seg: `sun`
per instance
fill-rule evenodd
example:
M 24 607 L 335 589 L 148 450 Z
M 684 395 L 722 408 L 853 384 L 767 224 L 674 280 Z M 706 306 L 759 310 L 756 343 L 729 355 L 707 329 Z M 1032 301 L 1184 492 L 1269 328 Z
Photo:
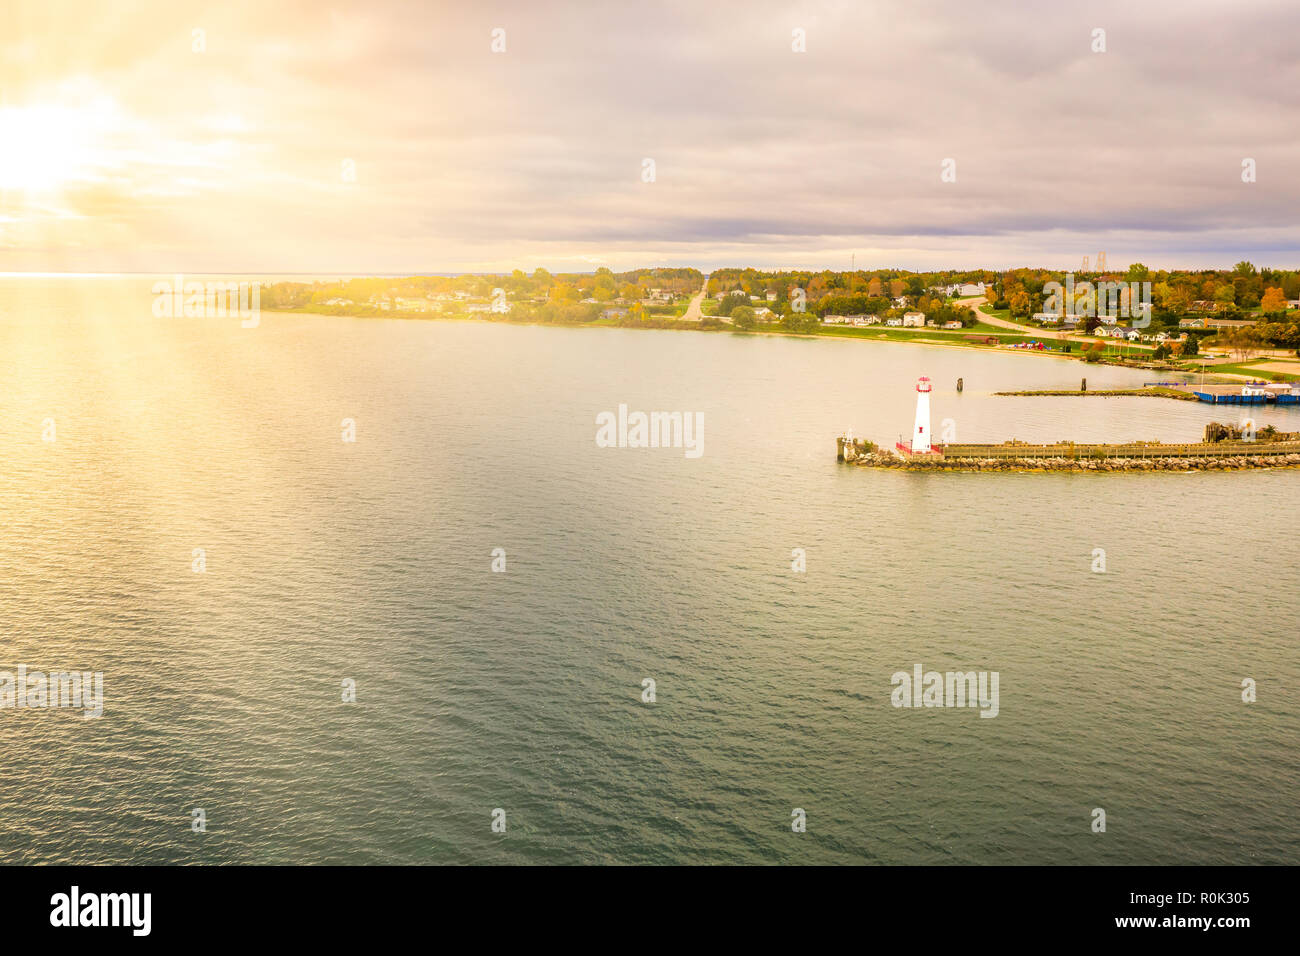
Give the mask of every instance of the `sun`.
M 58 192 L 96 166 L 100 159 L 95 140 L 99 126 L 97 113 L 92 109 L 47 105 L 0 107 L 0 189 L 36 193 Z

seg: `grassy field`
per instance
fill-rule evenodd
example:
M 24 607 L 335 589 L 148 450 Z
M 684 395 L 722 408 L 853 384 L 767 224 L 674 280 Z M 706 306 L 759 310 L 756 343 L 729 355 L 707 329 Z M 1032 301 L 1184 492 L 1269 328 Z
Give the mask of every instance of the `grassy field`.
M 980 324 L 975 327 L 959 331 L 910 328 L 906 329 L 875 326 L 862 327 L 842 326 L 822 326 L 816 334 L 832 336 L 902 341 L 928 340 L 956 344 L 980 346 L 984 343 L 967 342 L 966 336 L 993 336 L 1002 344 L 1036 341 L 1035 337 L 1017 334 L 1004 329 Z
M 1252 376 L 1264 380 L 1279 382 L 1289 382 L 1300 381 L 1300 376 L 1285 372 L 1267 370 L 1268 360 L 1254 360 L 1244 363 L 1232 363 L 1209 366 L 1206 370 L 1208 374 L 1232 374 Z M 1256 363 L 1262 367 L 1247 367 Z

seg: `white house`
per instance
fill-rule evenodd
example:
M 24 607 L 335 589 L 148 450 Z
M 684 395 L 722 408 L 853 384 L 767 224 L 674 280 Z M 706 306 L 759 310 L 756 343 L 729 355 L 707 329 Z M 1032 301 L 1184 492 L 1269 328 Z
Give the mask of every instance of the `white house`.
M 966 297 L 984 295 L 986 291 L 984 282 L 977 283 L 966 283 L 959 286 L 958 291 L 961 296 Z
M 768 291 L 766 294 L 766 301 L 771 302 L 777 301 L 778 297 L 778 293 L 774 291 Z
M 1116 333 L 1124 337 L 1129 341 L 1138 341 L 1143 337 L 1139 330 L 1132 328 L 1126 329 L 1117 329 Z
M 902 327 L 923 327 L 925 323 L 925 317 L 924 313 L 916 311 L 909 311 L 904 314 L 902 318 Z
M 1032 317 L 1034 321 L 1044 324 L 1057 324 L 1060 320 L 1060 316 L 1055 313 L 1035 313 Z
M 1097 326 L 1091 334 L 1098 337 L 1108 337 L 1112 334 L 1109 329 L 1103 326 Z
M 902 326 L 903 322 L 902 318 L 888 318 L 886 321 L 886 325 L 892 327 L 897 327 Z
M 944 323 L 943 328 L 953 330 L 958 330 L 963 328 L 962 322 L 954 320 Z

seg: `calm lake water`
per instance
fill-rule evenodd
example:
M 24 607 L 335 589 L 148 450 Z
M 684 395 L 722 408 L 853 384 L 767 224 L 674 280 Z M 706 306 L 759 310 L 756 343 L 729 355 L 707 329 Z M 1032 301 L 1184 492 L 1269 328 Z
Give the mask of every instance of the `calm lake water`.
M 997 389 L 1138 385 L 1151 374 L 1023 355 L 840 340 L 265 315 L 255 330 L 228 319 L 154 319 L 147 280 L 0 280 L 0 516 L 0 669 L 103 671 L 104 716 L 87 720 L 75 709 L 0 709 L 0 862 L 172 863 L 1300 863 L 1300 662 L 1297 657 L 1300 471 L 1132 475 L 876 473 L 835 464 L 834 437 L 844 429 L 885 442 L 910 431 L 918 375 L 932 377 L 934 428 L 950 418 L 959 441 L 1195 439 L 1207 421 L 1241 414 L 1156 399 L 994 398 Z M 1000 713 L 891 707 L 891 674 L 914 668 L 1000 673 Z M 595 416 L 618 408 L 702 412 L 704 450 L 597 448 Z M 1258 421 L 1300 430 L 1300 412 L 1263 409 Z M 1258 702 L 1242 703 L 1242 679 L 1257 681 Z M 793 809 L 806 811 L 807 833 L 791 833 Z M 1106 833 L 1091 832 L 1094 807 L 1106 810 Z M 794 548 L 806 549 L 806 573 L 791 572 Z M 642 679 L 655 680 L 656 702 L 642 703 Z M 506 833 L 492 832 L 493 809 L 506 811 Z M 506 551 L 506 572 L 491 571 L 494 548 Z M 194 809 L 206 811 L 207 832 L 192 832 Z

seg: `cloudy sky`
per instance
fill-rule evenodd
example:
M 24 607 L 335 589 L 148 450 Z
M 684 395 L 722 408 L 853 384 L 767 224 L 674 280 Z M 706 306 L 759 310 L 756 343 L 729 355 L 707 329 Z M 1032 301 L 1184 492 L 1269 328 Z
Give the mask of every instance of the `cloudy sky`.
M 953 0 L 861 2 L 403 2 L 116 0 L 112 3 L 4 0 L 0 23 L 0 271 L 353 273 L 622 268 L 646 265 L 954 268 L 1074 265 L 1104 249 L 1112 266 L 1140 260 L 1154 266 L 1300 265 L 1300 5 L 1291 0 L 1050 3 Z M 1242 160 L 1255 160 L 1257 182 L 1242 182 Z M 955 160 L 956 182 L 940 181 L 943 160 Z M 806 53 L 792 50 L 796 29 L 805 32 Z M 1104 29 L 1105 52 L 1093 52 L 1095 29 Z M 504 53 L 492 50 L 495 29 L 504 30 Z M 654 182 L 643 182 L 645 159 L 654 161 Z

